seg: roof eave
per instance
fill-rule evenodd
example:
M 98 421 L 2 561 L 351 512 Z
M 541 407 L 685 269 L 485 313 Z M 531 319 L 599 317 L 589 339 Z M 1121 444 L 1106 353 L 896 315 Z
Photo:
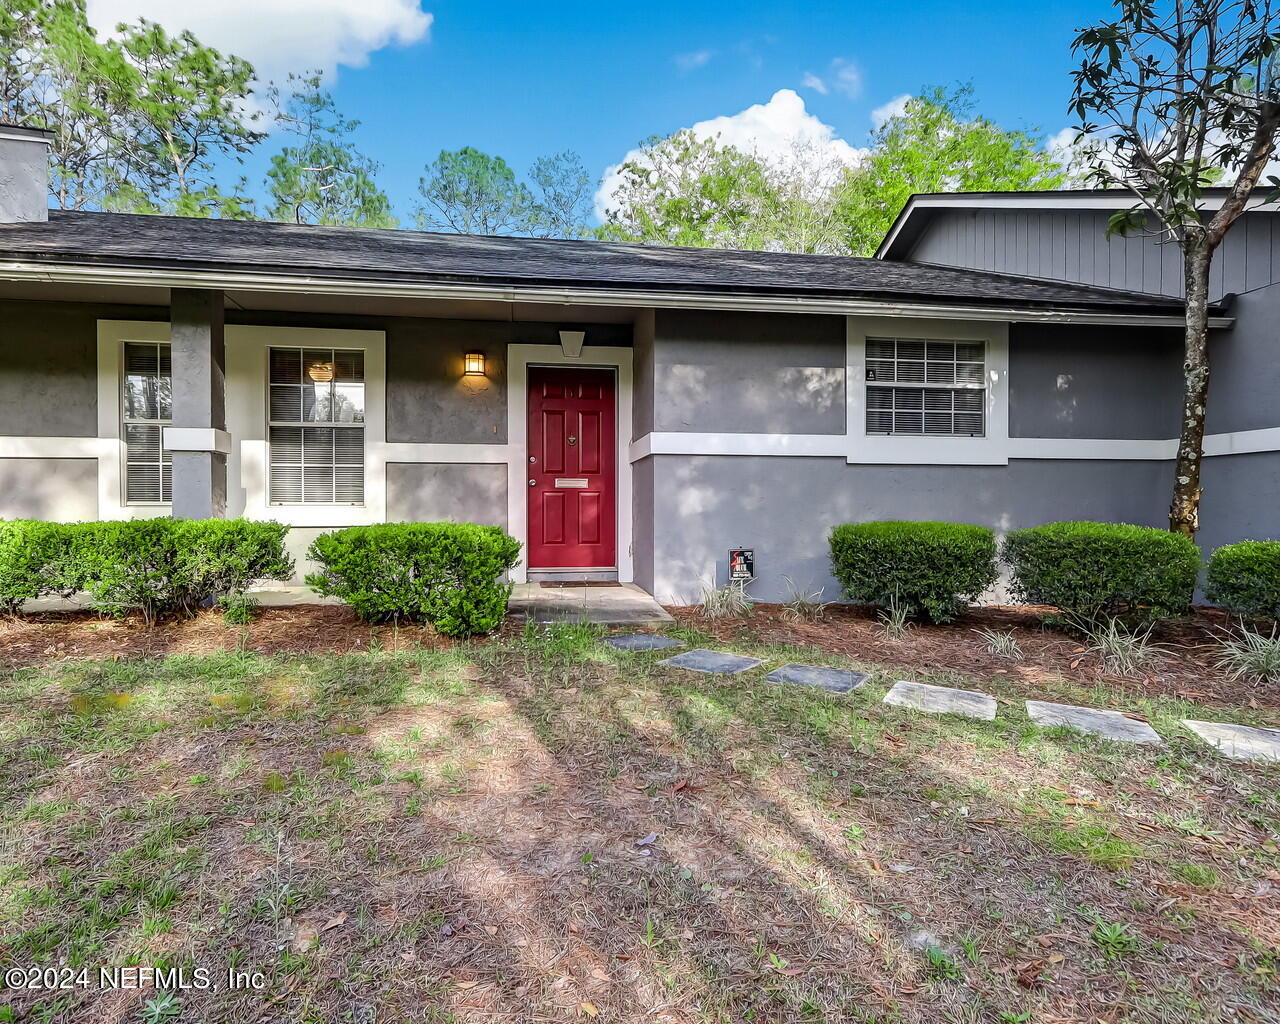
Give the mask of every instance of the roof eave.
M 378 296 L 388 298 L 444 299 L 649 308 L 682 308 L 850 315 L 910 316 L 944 319 L 1124 324 L 1138 326 L 1172 326 L 1184 323 L 1181 311 L 1136 307 L 1090 308 L 1068 304 L 982 305 L 942 299 L 930 302 L 758 292 L 699 291 L 495 283 L 472 283 L 232 270 L 182 269 L 167 267 L 132 267 L 7 259 L 0 260 L 0 280 L 131 287 L 197 288 L 301 294 Z M 1234 318 L 1214 315 L 1209 324 L 1217 329 L 1231 326 Z

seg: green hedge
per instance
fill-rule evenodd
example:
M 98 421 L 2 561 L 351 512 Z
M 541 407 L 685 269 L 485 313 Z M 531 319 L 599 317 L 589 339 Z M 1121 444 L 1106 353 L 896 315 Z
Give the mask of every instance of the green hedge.
M 1018 599 L 1032 603 L 1052 605 L 1065 612 L 1091 620 L 1116 616 L 1142 621 L 1184 613 L 1190 604 L 1201 565 L 1200 551 L 1189 537 L 1162 529 L 1097 522 L 1058 522 L 1008 533 L 1001 554 L 1011 568 L 1010 591 Z
M 11 615 L 19 612 L 24 602 L 67 590 L 73 591 L 78 588 L 64 586 L 62 577 L 67 560 L 68 534 L 66 525 L 35 520 L 0 521 L 0 612 Z
M 847 599 L 859 603 L 889 606 L 896 602 L 907 607 L 914 617 L 925 617 L 935 622 L 949 622 L 963 606 L 976 600 L 997 578 L 995 541 L 991 530 L 976 525 L 933 522 L 883 521 L 866 523 L 837 525 L 831 532 L 830 545 L 833 573 Z
M 276 523 L 239 520 L 182 520 L 153 519 L 62 524 L 21 521 L 0 524 L 0 609 L 15 613 L 23 602 L 40 596 L 88 591 L 97 610 L 119 616 L 138 610 L 150 624 L 163 615 L 179 611 L 192 612 L 202 604 L 224 595 L 241 592 L 259 580 L 289 580 L 294 567 L 282 544 L 289 528 Z
M 428 621 L 445 635 L 462 636 L 492 631 L 504 617 L 512 586 L 500 580 L 518 561 L 521 544 L 498 528 L 467 523 L 405 523 L 355 527 L 321 535 L 309 547 L 307 557 L 322 566 L 321 571 L 307 575 L 307 583 L 322 594 L 340 597 L 367 621 Z
M 1209 559 L 1205 594 L 1208 600 L 1246 618 L 1257 619 L 1280 619 L 1280 541 L 1248 541 L 1225 545 L 1216 549 Z

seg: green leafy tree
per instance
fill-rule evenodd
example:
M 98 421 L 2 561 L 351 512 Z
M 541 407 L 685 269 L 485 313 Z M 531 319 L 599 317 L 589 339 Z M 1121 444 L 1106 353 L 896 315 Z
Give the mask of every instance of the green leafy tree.
M 594 183 L 576 152 L 567 151 L 536 160 L 529 174 L 535 196 L 531 217 L 528 225 L 529 233 L 543 237 L 582 238 L 588 234 L 587 223 L 591 215 L 592 191 Z
M 87 21 L 83 0 L 14 0 L 0 10 L 0 120 L 51 129 L 50 178 L 51 201 L 59 208 L 76 209 L 101 205 L 129 179 L 133 166 L 128 148 L 118 144 L 129 92 L 130 72 L 121 52 L 99 42 Z
M 973 88 L 964 84 L 949 92 L 941 88 L 926 89 L 922 96 L 908 99 L 903 110 L 891 117 L 873 133 L 870 154 L 846 176 L 838 201 L 839 216 L 846 226 L 848 252 L 859 256 L 873 253 L 912 193 L 1048 189 L 1061 187 L 1066 174 L 1033 134 L 1004 128 L 973 114 Z
M 1207 340 L 1209 279 L 1213 256 L 1227 232 L 1244 211 L 1274 152 L 1280 130 L 1280 75 L 1277 68 L 1280 20 L 1270 3 L 1251 0 L 1118 0 L 1119 17 L 1081 30 L 1073 46 L 1080 57 L 1072 108 L 1079 120 L 1078 140 L 1093 155 L 1092 182 L 1103 187 L 1124 187 L 1134 202 L 1111 219 L 1108 232 L 1123 234 L 1149 230 L 1180 246 L 1183 255 L 1185 298 L 1184 404 L 1169 518 L 1171 530 L 1193 537 L 1198 527 L 1205 418 L 1211 372 Z M 1213 210 L 1205 208 L 1204 189 L 1218 179 L 1231 181 L 1226 198 Z M 1271 176 L 1272 185 L 1280 196 L 1280 179 Z
M 700 138 L 687 128 L 667 137 L 653 137 L 642 144 L 639 156 L 619 167 L 619 182 L 609 197 L 605 223 L 596 234 L 602 239 L 690 246 L 753 249 L 765 248 L 770 238 L 761 212 L 777 202 L 766 162 L 721 143 L 718 138 Z
M 534 212 L 535 201 L 530 189 L 518 180 L 513 170 L 501 157 L 489 155 L 471 146 L 455 151 L 442 151 L 434 162 L 426 167 L 418 188 L 423 200 L 416 209 L 417 223 L 424 229 L 450 230 L 461 233 L 486 235 L 527 234 Z
M 135 24 L 118 25 L 119 38 L 106 43 L 110 52 L 121 57 L 121 129 L 111 143 L 130 153 L 129 177 L 108 204 L 114 208 L 193 215 L 217 215 L 246 210 L 244 197 L 221 191 L 214 177 L 215 165 L 219 158 L 241 158 L 263 139 L 263 134 L 253 126 L 260 115 L 249 110 L 254 69 L 247 61 L 203 45 L 188 31 L 170 37 L 160 25 L 141 19 Z
M 286 146 L 273 157 L 267 175 L 267 186 L 272 202 L 268 217 L 280 221 L 379 228 L 396 227 L 389 199 L 374 181 L 381 165 L 360 153 L 349 137 L 361 122 L 341 117 L 330 93 L 321 88 L 322 76 L 318 71 L 303 75 L 290 74 L 287 84 L 292 90 L 283 102 L 280 89 L 273 85 L 268 96 L 277 109 L 277 123 L 298 139 L 295 145 Z

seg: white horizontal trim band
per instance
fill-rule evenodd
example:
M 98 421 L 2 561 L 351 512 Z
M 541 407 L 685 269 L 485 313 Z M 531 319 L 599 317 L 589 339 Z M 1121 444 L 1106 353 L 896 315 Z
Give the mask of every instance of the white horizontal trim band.
M 653 455 L 686 455 L 817 457 L 847 457 L 852 464 L 1004 464 L 1010 459 L 1166 461 L 1176 457 L 1177 439 L 1085 439 L 1009 437 L 1005 451 L 992 450 L 990 458 L 976 458 L 971 462 L 962 462 L 944 451 L 949 442 L 960 441 L 980 452 L 984 439 L 954 438 L 886 437 L 890 444 L 895 440 L 936 442 L 939 452 L 934 460 L 923 459 L 916 450 L 896 460 L 890 452 L 878 450 L 874 458 L 860 458 L 844 435 L 707 433 L 691 432 L 652 432 L 630 443 L 630 456 L 632 463 Z M 1205 457 L 1280 451 L 1280 427 L 1206 435 Z
M 230 454 L 232 447 L 230 434 L 226 430 L 215 428 L 201 428 L 165 426 L 163 430 L 163 447 L 170 451 L 199 452 Z
M 679 293 L 648 290 L 567 288 L 339 279 L 312 276 L 213 271 L 172 271 L 14 262 L 0 263 L 0 279 L 55 283 L 286 292 L 293 294 L 345 295 L 606 306 L 808 313 L 813 314 L 894 316 L 1007 322 L 1024 321 L 1145 326 L 1176 326 L 1185 322 L 1181 314 L 1136 314 L 1097 312 L 1068 312 L 1010 307 L 972 307 L 797 296 L 740 295 L 716 292 Z M 1211 317 L 1211 328 L 1231 327 L 1233 317 Z

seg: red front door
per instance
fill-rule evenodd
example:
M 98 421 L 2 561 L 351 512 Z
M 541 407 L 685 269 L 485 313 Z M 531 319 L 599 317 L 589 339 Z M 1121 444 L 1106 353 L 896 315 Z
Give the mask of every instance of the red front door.
M 611 370 L 532 366 L 528 373 L 528 564 L 531 569 L 568 568 L 614 568 L 616 564 L 616 424 L 614 374 Z

